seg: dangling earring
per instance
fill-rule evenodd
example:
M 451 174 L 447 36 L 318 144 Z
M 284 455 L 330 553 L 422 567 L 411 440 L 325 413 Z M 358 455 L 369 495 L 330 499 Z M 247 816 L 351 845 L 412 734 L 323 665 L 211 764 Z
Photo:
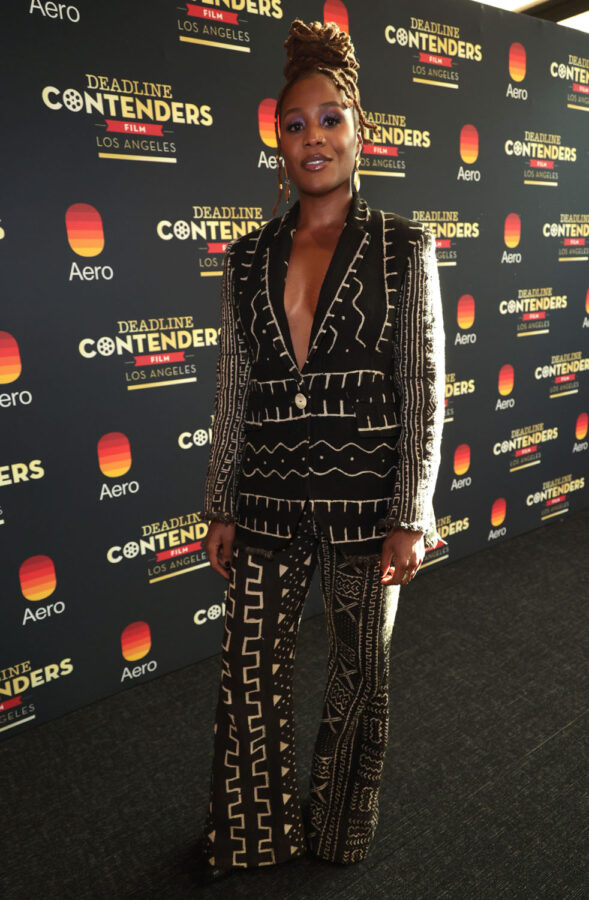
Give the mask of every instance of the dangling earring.
M 360 176 L 358 171 L 360 164 L 361 159 L 362 145 L 361 145 L 358 150 L 355 163 L 355 169 L 354 173 L 353 182 L 355 190 L 359 193 L 360 189 Z
M 288 205 L 290 198 L 290 180 L 289 180 L 284 159 L 282 159 L 282 163 L 284 175 L 285 183 L 285 201 Z
M 290 197 L 290 182 L 287 176 L 285 163 L 283 159 L 277 152 L 275 157 L 277 161 L 277 174 L 279 189 L 277 199 L 272 212 L 274 217 L 280 204 L 283 192 L 285 193 L 285 202 L 288 204 Z M 284 170 L 284 179 L 285 185 L 283 182 L 282 173 Z

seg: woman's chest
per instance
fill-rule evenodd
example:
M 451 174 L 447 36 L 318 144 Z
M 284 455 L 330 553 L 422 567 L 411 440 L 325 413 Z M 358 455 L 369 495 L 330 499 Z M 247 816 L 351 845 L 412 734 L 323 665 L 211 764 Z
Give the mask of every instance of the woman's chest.
M 289 320 L 313 318 L 321 291 L 339 239 L 341 231 L 332 231 L 317 237 L 297 231 L 294 236 L 289 259 L 286 262 L 286 273 L 284 291 L 284 309 Z

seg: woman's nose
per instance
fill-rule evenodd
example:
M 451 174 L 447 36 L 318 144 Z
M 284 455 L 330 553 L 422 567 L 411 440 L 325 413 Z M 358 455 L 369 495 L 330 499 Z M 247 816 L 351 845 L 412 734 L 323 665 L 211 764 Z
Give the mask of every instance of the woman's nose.
M 311 145 L 319 143 L 320 144 L 324 143 L 324 138 L 320 130 L 317 126 L 311 126 L 307 128 L 305 136 L 305 143 Z

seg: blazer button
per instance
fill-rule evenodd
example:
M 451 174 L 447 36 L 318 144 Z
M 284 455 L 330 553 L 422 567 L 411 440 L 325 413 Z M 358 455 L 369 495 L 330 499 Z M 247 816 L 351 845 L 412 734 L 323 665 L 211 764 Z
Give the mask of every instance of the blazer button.
M 307 404 L 307 397 L 303 393 L 299 392 L 295 396 L 295 403 L 299 409 L 304 409 Z

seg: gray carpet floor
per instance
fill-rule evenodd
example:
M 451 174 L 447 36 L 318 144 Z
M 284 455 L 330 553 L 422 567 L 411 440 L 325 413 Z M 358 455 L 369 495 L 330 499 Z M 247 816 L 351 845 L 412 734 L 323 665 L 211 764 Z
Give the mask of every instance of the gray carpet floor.
M 589 509 L 438 569 L 426 570 L 402 593 L 392 638 L 391 721 L 377 835 L 365 862 L 352 866 L 334 866 L 306 856 L 280 866 L 244 871 L 205 889 L 197 886 L 193 849 L 206 811 L 214 709 L 220 673 L 219 655 L 43 724 L 1 745 L 0 894 L 4 900 L 83 900 L 87 898 L 270 898 L 284 900 L 351 900 L 368 897 L 470 900 L 505 898 L 589 898 L 587 756 L 589 573 Z M 302 797 L 307 797 L 309 764 L 321 712 L 327 649 L 323 614 L 304 619 L 298 637 L 295 678 L 298 768 Z

